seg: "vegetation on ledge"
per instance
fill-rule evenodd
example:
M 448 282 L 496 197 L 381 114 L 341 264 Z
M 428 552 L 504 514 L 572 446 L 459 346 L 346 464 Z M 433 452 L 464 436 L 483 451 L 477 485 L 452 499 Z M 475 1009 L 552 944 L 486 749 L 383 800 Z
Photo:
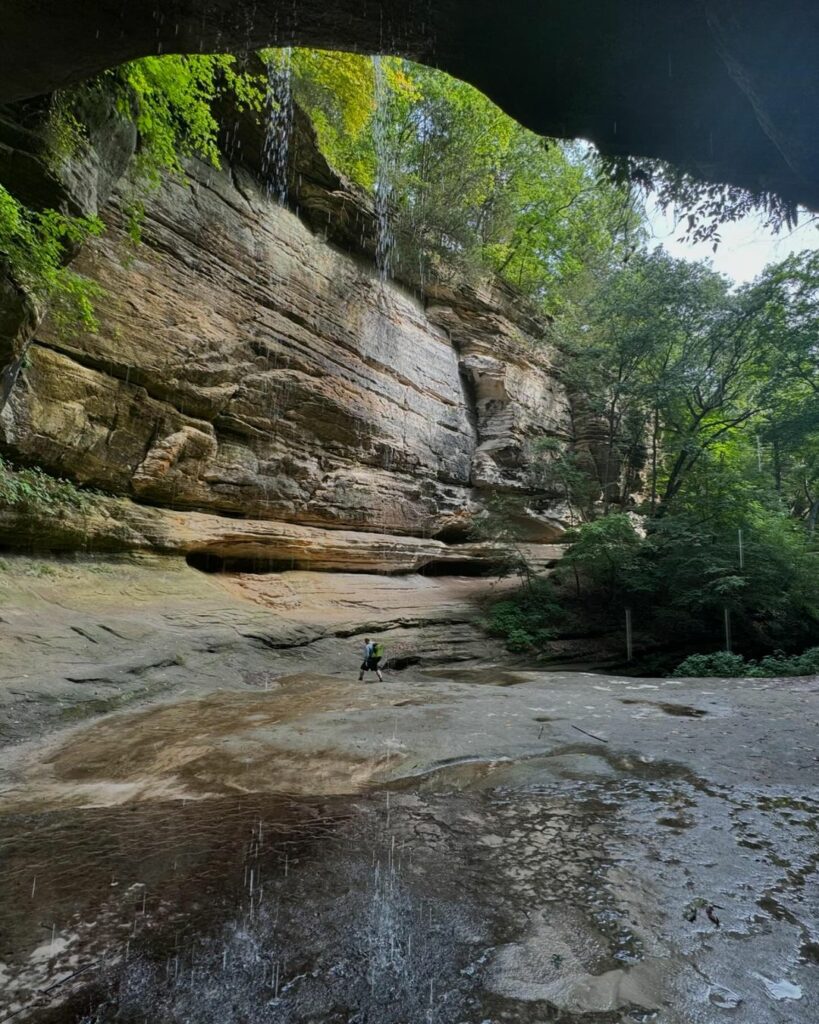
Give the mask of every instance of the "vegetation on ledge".
M 261 110 L 265 95 L 262 80 L 241 70 L 236 58 L 228 55 L 200 56 L 167 55 L 130 62 L 83 85 L 52 96 L 42 129 L 49 150 L 45 157 L 52 173 L 59 179 L 66 163 L 81 159 L 89 143 L 82 110 L 89 101 L 112 103 L 123 117 L 134 122 L 139 136 L 133 178 L 137 185 L 130 201 L 132 236 L 138 241 L 143 194 L 160 183 L 163 174 L 184 176 L 183 160 L 194 155 L 218 167 L 220 160 L 218 141 L 220 127 L 214 111 L 216 100 L 228 91 L 239 108 Z M 100 289 L 68 267 L 71 258 L 89 237 L 101 234 L 105 227 L 97 216 L 83 216 L 58 208 L 31 209 L 0 183 L 0 253 L 13 280 L 30 295 L 41 309 L 47 308 L 58 328 L 97 329 L 94 305 L 101 297 Z
M 77 325 L 92 331 L 97 325 L 93 306 L 100 293 L 99 288 L 66 265 L 67 253 L 73 251 L 91 236 L 101 234 L 104 226 L 98 218 L 72 216 L 53 209 L 32 211 L 16 199 L 0 183 L 0 251 L 13 278 L 42 308 L 47 307 L 57 326 Z
M 86 514 L 93 509 L 99 497 L 96 491 L 81 488 L 71 481 L 54 477 L 38 467 L 16 468 L 0 455 L 0 510 L 9 509 L 40 515 L 58 515 L 62 509 Z

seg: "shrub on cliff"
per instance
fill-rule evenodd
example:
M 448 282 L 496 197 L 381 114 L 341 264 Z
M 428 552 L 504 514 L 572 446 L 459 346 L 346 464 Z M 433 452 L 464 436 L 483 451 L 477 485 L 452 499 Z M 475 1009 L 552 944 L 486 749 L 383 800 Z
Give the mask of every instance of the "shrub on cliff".
M 218 141 L 220 129 L 213 106 L 220 93 L 231 92 L 238 106 L 260 110 L 265 96 L 260 79 L 243 71 L 231 55 L 168 55 L 129 62 L 85 84 L 54 94 L 49 101 L 49 108 L 39 126 L 47 150 L 42 156 L 56 179 L 60 179 L 65 162 L 81 158 L 89 143 L 82 118 L 85 102 L 102 97 L 114 102 L 121 115 L 134 122 L 138 133 L 135 176 L 141 190 L 157 186 L 163 173 L 184 177 L 182 159 L 195 155 L 218 167 L 220 161 Z M 0 183 L 0 251 L 16 284 L 32 295 L 42 309 L 47 307 L 57 326 L 97 329 L 94 306 L 101 293 L 99 287 L 66 266 L 71 257 L 90 236 L 102 234 L 105 225 L 95 216 L 80 216 L 62 209 L 28 207 L 11 191 Z M 133 236 L 138 237 L 140 202 L 138 189 L 131 197 Z
M 93 304 L 100 292 L 99 286 L 77 274 L 65 265 L 66 253 L 77 247 L 90 236 L 102 234 L 103 226 L 99 218 L 71 216 L 52 209 L 37 211 L 28 209 L 0 184 L 0 251 L 6 258 L 8 268 L 17 285 L 27 290 L 41 306 L 49 303 L 52 316 L 57 324 L 79 325 L 90 330 L 97 328 Z

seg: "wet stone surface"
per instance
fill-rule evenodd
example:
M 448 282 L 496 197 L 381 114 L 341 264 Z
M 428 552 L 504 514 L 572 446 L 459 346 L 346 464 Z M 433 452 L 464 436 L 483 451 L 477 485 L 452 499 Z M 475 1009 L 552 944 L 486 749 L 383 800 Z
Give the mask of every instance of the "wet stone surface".
M 817 909 L 804 881 L 815 869 L 813 806 L 780 798 L 730 800 L 730 828 L 714 825 L 724 794 L 706 795 L 685 779 L 606 778 L 596 783 L 539 779 L 537 761 L 444 768 L 414 788 L 382 789 L 351 799 L 303 801 L 252 797 L 78 810 L 6 818 L 2 824 L 5 1006 L 34 1006 L 23 1018 L 38 1021 L 382 1021 L 710 1021 L 729 1008 L 748 1021 L 781 1020 L 772 1006 L 799 1004 L 815 967 L 808 952 L 816 938 L 807 923 Z M 728 855 L 741 864 L 743 844 L 771 834 L 777 816 L 798 817 L 785 857 L 754 854 L 754 884 L 726 874 L 718 862 Z M 665 815 L 685 814 L 689 821 L 686 843 L 668 845 Z M 749 978 L 744 958 L 761 947 L 771 968 Z M 689 908 L 717 904 L 720 926 Z M 49 983 L 83 971 L 48 994 Z
M 494 670 L 475 671 L 467 679 L 358 687 L 317 675 L 289 676 L 271 693 L 219 694 L 112 717 L 44 746 L 34 768 L 9 760 L 0 799 L 0 1017 L 39 1024 L 267 1024 L 542 1024 L 548 1022 L 695 1024 L 811 1024 L 819 994 L 819 910 L 817 830 L 819 795 L 797 728 L 810 695 L 796 689 L 773 696 L 761 688 L 714 695 L 600 677 L 523 677 L 518 685 L 490 685 Z M 775 697 L 763 746 L 746 742 L 759 728 L 758 705 Z M 701 717 L 666 712 L 665 705 L 709 711 Z
M 354 801 L 296 802 L 247 799 L 58 814 L 43 821 L 5 821 L 3 906 L 10 908 L 6 970 L 18 999 L 34 1000 L 49 979 L 92 964 L 88 982 L 55 1015 L 42 1006 L 32 1019 L 143 1020 L 239 1021 L 376 1020 L 383 1021 L 481 1019 L 511 1000 L 497 999 L 489 982 L 499 947 L 514 940 L 546 905 L 562 906 L 582 897 L 600 932 L 595 961 L 628 956 L 631 942 L 602 896 L 594 897 L 595 877 L 606 861 L 602 821 L 617 805 L 587 798 L 569 806 L 556 793 L 529 793 L 523 801 L 502 790 L 478 793 L 450 790 L 445 784 L 439 793 L 373 792 Z M 36 922 L 55 919 L 54 933 Z

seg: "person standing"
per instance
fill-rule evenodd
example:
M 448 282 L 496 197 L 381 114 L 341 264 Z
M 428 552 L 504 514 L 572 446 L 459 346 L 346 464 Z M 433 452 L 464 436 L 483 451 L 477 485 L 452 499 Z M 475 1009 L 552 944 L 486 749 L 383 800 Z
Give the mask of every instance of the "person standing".
M 370 671 L 375 671 L 380 682 L 384 681 L 379 667 L 379 663 L 383 654 L 383 644 L 376 642 L 372 642 L 368 639 L 364 640 L 364 647 L 363 660 L 360 668 L 359 681 L 363 681 L 364 673 Z

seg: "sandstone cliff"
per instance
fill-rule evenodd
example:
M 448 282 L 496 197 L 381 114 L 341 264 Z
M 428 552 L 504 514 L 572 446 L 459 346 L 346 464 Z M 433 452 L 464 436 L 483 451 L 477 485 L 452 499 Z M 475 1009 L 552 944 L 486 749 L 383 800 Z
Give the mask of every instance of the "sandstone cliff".
M 147 201 L 140 245 L 128 239 L 126 206 L 133 187 L 126 174 L 113 189 L 80 190 L 94 209 L 99 207 L 109 230 L 80 253 L 73 266 L 103 287 L 97 333 L 59 331 L 47 320 L 40 325 L 0 423 L 0 440 L 6 453 L 117 497 L 83 529 L 101 547 L 145 547 L 327 567 L 406 571 L 434 562 L 497 559 L 479 545 L 453 550 L 441 541 L 462 540 L 491 490 L 528 494 L 530 540 L 549 543 L 561 531 L 560 510 L 551 496 L 531 492 L 529 443 L 542 434 L 567 434 L 567 401 L 551 365 L 546 325 L 499 287 L 436 280 L 419 287 L 380 280 L 371 260 L 374 219 L 365 199 L 328 168 L 301 121 L 293 149 L 291 210 L 270 200 L 258 177 L 258 141 L 248 129 L 225 141 L 230 157 L 221 170 L 191 163 L 188 182 L 168 180 Z M 70 548 L 76 530 L 5 516 L 2 538 Z M 67 189 L 89 180 L 75 171 Z

